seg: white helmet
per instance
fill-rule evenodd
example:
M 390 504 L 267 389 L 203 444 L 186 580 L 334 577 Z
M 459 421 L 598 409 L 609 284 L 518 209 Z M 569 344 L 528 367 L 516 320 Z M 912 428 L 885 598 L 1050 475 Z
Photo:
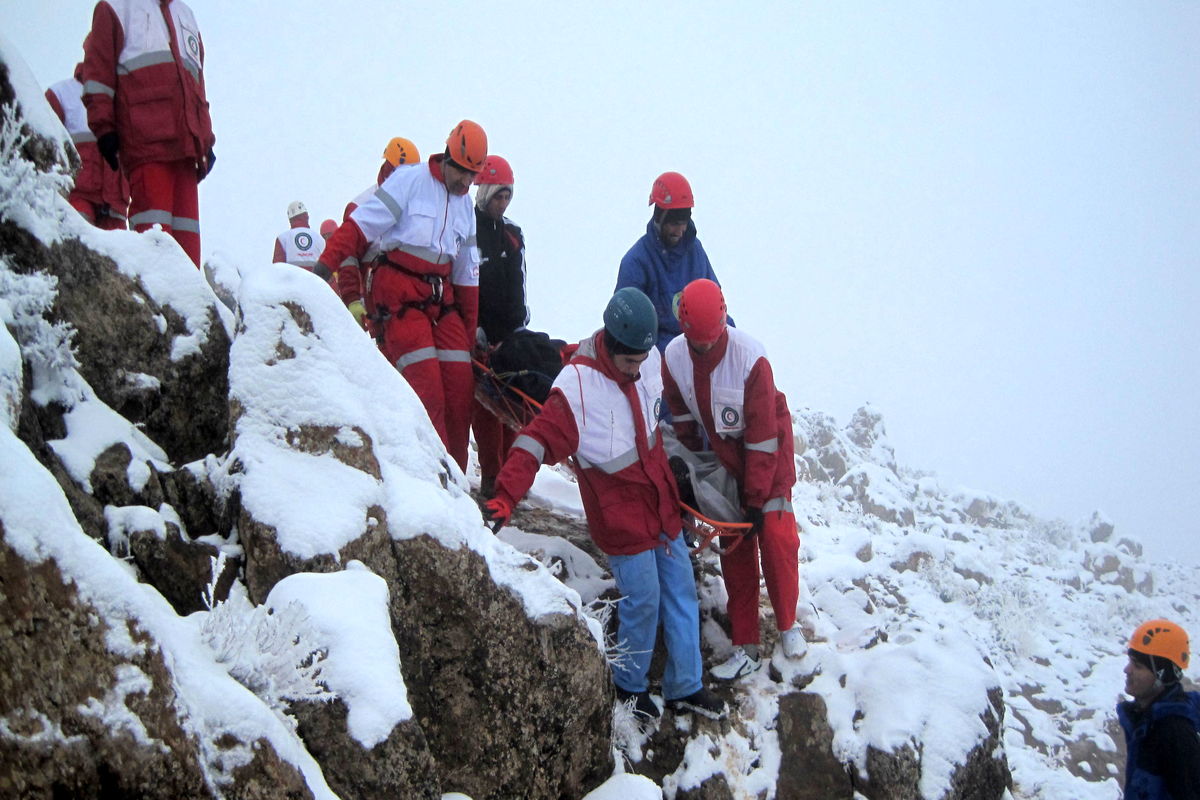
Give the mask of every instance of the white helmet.
M 303 214 L 307 214 L 307 210 L 304 204 L 300 201 L 294 201 L 287 207 L 287 216 L 289 220 Z

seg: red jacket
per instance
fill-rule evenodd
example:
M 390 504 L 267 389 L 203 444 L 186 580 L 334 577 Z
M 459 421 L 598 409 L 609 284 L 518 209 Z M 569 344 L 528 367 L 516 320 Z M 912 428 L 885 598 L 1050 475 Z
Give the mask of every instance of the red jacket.
M 580 344 L 575 355 L 559 375 L 543 410 L 518 436 L 496 481 L 496 496 L 515 504 L 527 493 L 541 464 L 555 464 L 574 456 L 579 486 L 591 536 L 604 552 L 611 555 L 631 555 L 657 547 L 662 534 L 673 540 L 681 533 L 678 491 L 657 426 L 661 402 L 661 355 L 653 348 L 642 366 L 640 379 L 633 380 L 618 372 L 603 344 L 603 332 L 599 332 Z
M 792 488 L 796 482 L 792 423 L 785 396 L 774 385 L 772 369 L 761 344 L 739 329 L 729 328 L 708 353 L 698 354 L 690 348 L 682 334 L 666 345 L 664 377 L 665 395 L 678 439 L 694 452 L 703 449 L 701 426 L 720 462 L 738 479 L 744 505 L 762 508 L 772 498 L 790 501 Z
M 201 165 L 215 142 L 205 92 L 203 72 L 204 49 L 193 14 L 181 0 L 101 0 L 95 6 L 91 30 L 85 42 L 83 80 L 89 127 L 98 138 L 114 130 L 120 137 L 120 163 L 127 174 L 140 164 L 192 159 Z
M 96 206 L 107 205 L 111 213 L 126 219 L 130 193 L 127 180 L 122 172 L 110 169 L 99 153 L 95 136 L 88 127 L 87 114 L 82 102 L 82 62 L 76 68 L 74 77 L 54 84 L 45 92 L 45 96 L 52 109 L 66 128 L 80 156 L 82 166 L 76 175 L 71 196 L 80 198 Z

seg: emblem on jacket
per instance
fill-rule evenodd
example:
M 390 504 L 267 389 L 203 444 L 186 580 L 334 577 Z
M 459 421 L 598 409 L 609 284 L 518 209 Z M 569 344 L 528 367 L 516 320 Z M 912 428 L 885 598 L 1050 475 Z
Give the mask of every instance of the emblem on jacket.
M 296 235 L 295 242 L 297 247 L 302 250 L 307 250 L 311 248 L 313 244 L 313 238 L 309 233 L 303 232 Z
M 660 419 L 662 415 L 662 398 L 656 398 L 654 405 L 653 414 L 654 419 Z
M 721 420 L 723 425 L 728 428 L 732 428 L 737 426 L 740 420 L 740 412 L 736 409 L 729 406 L 725 406 L 720 413 Z

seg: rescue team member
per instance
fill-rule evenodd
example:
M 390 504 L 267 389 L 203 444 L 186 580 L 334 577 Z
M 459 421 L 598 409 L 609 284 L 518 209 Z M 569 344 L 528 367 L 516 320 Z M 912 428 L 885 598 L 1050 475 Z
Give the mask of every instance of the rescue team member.
M 83 66 L 82 62 L 75 67 L 74 77 L 54 84 L 45 93 L 46 99 L 70 135 L 80 157 L 81 166 L 74 180 L 74 184 L 67 201 L 90 223 L 105 230 L 123 230 L 128 227 L 129 185 L 123 173 L 107 168 L 96 145 L 96 138 L 88 126 L 86 109 L 82 101 L 83 85 L 81 81 Z
M 500 156 L 490 155 L 474 182 L 478 187 L 475 200 L 477 238 L 480 254 L 478 347 L 486 353 L 498 347 L 507 337 L 528 324 L 529 316 L 525 288 L 525 245 L 521 229 L 504 216 L 514 193 L 514 176 L 511 166 Z M 477 445 L 481 476 L 481 495 L 490 497 L 504 457 L 515 438 L 515 433 L 479 403 L 473 403 L 472 427 Z
M 347 204 L 343 216 L 343 222 L 349 218 L 351 213 L 362 203 L 371 198 L 386 179 L 398 167 L 406 165 L 420 165 L 420 154 L 415 144 L 404 137 L 393 137 L 386 146 L 382 156 L 384 160 L 379 170 L 376 181 Z M 378 255 L 378 249 L 373 244 L 363 259 L 350 255 L 340 264 L 339 283 L 345 290 L 339 289 L 339 294 L 348 305 L 367 295 L 371 266 Z M 373 324 L 367 319 L 355 316 L 360 324 L 374 334 Z M 358 281 L 354 282 L 355 270 L 358 274 Z
M 330 239 L 314 271 L 324 279 L 336 273 L 340 295 L 360 324 L 369 311 L 378 324 L 382 351 L 407 380 L 424 404 L 435 429 L 458 466 L 466 471 L 471 407 L 474 387 L 471 357 L 477 320 L 479 260 L 474 212 L 468 193 L 477 172 L 483 168 L 487 153 L 487 137 L 480 125 L 465 119 L 450 132 L 444 153 L 432 156 L 427 164 L 394 170 L 365 202 L 357 206 Z M 380 252 L 374 263 L 370 289 L 364 299 L 358 267 L 340 267 L 349 256 L 361 260 L 375 242 Z
M 678 491 L 658 429 L 662 387 L 661 357 L 654 345 L 658 323 L 653 305 L 643 293 L 630 287 L 616 292 L 604 312 L 604 327 L 580 344 L 570 362 L 562 369 L 541 412 L 518 436 L 497 479 L 495 497 L 485 503 L 497 531 L 508 522 L 515 504 L 527 493 L 541 464 L 555 464 L 574 456 L 581 496 L 591 537 L 605 554 L 622 597 L 618 604 L 619 638 L 626 649 L 625 658 L 612 667 L 618 699 L 632 700 L 636 713 L 652 719 L 661 713 L 650 696 L 647 675 L 660 623 L 668 652 L 662 690 L 668 706 L 718 719 L 726 713 L 724 703 L 703 688 L 699 633 L 699 609 L 689 550 L 682 536 Z
M 337 229 L 338 225 L 333 219 L 325 219 L 320 226 L 320 232 L 322 239 L 327 241 Z
M 796 481 L 792 424 L 785 396 L 776 387 L 763 345 L 744 332 L 727 326 L 727 307 L 720 287 L 708 278 L 690 282 L 682 291 L 678 317 L 683 331 L 666 348 L 665 394 L 676 435 L 684 446 L 694 451 L 710 449 L 737 481 L 746 518 L 752 525 L 748 537 L 721 559 L 723 579 L 726 586 L 734 652 L 726 662 L 710 670 L 718 679 L 731 680 L 759 670 L 759 559 L 785 656 L 799 658 L 807 647 L 797 620 L 799 538 L 791 501 L 792 489 Z
M 1156 619 L 1144 623 L 1135 630 L 1128 642 L 1125 691 L 1133 699 L 1117 705 L 1118 719 L 1125 734 L 1127 757 L 1124 797 L 1128 800 L 1200 800 L 1200 693 L 1183 691 L 1181 680 L 1190 658 L 1189 638 L 1183 628 L 1170 620 Z
M 681 332 L 678 322 L 679 295 L 687 284 L 696 279 L 705 278 L 717 282 L 712 266 L 697 236 L 696 226 L 691 218 L 694 200 L 690 185 L 684 176 L 676 172 L 664 172 L 654 182 L 648 203 L 655 207 L 645 233 L 629 250 L 621 260 L 616 289 L 631 286 L 642 290 L 654 303 L 658 315 L 659 327 L 656 344 L 660 352 Z
M 180 0 L 102 0 L 95 5 L 91 30 L 85 41 L 83 102 L 87 109 L 89 127 L 96 136 L 98 150 L 112 169 L 125 172 L 131 188 L 130 221 L 136 231 L 145 231 L 158 224 L 175 239 L 199 268 L 201 255 L 198 196 L 198 184 L 210 172 L 215 162 L 214 142 L 203 75 L 204 49 L 192 10 Z
M 310 227 L 308 213 L 304 203 L 300 201 L 294 201 L 286 208 L 290 227 L 276 238 L 273 259 L 273 263 L 287 263 L 312 271 L 325 247 L 326 239 Z

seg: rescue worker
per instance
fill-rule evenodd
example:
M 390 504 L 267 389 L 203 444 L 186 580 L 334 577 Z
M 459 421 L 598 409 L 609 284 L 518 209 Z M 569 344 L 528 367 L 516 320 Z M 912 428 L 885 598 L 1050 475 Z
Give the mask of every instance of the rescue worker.
M 325 248 L 326 239 L 309 226 L 308 212 L 303 202 L 294 200 L 287 208 L 287 212 L 290 228 L 276 237 L 273 258 L 273 263 L 287 263 L 312 271 Z
M 97 148 L 96 138 L 88 126 L 86 109 L 82 101 L 83 85 L 81 81 L 83 66 L 81 61 L 76 67 L 72 78 L 53 84 L 45 93 L 46 99 L 70 135 L 80 157 L 81 165 L 67 200 L 89 223 L 106 230 L 125 230 L 128 226 L 129 186 L 123 172 L 107 168 Z
M 378 188 L 397 167 L 420 164 L 420 154 L 415 144 L 403 137 L 393 137 L 386 145 L 382 155 L 384 160 L 381 165 L 375 182 L 349 202 L 344 210 L 343 221 L 347 220 L 354 209 L 374 195 Z M 339 288 L 339 293 L 348 306 L 354 299 L 366 296 L 369 283 L 370 266 L 378 255 L 377 248 L 370 248 L 364 259 L 349 255 L 341 265 L 342 271 L 339 278 L 340 286 L 347 288 L 344 294 Z M 358 321 L 369 331 L 374 332 L 372 323 L 365 318 Z M 355 269 L 359 278 L 356 284 L 353 279 Z
M 662 693 L 669 707 L 717 718 L 725 715 L 724 703 L 703 688 L 699 635 L 699 608 L 689 552 L 681 532 L 678 490 L 670 469 L 658 425 L 662 389 L 661 356 L 654 346 L 658 322 L 653 305 L 641 291 L 628 286 L 614 294 L 603 314 L 604 327 L 580 343 L 571 360 L 560 373 L 541 412 L 518 436 L 496 481 L 495 496 L 484 504 L 497 531 L 509 521 L 513 508 L 528 491 L 541 464 L 555 464 L 573 456 L 590 535 L 609 560 L 610 568 L 622 597 L 618 604 L 619 638 L 625 649 L 624 657 L 612 667 L 618 699 L 633 702 L 636 714 L 656 719 L 661 712 L 649 693 L 648 672 L 660 623 L 667 650 Z
M 321 223 L 320 232 L 323 240 L 327 241 L 337 229 L 338 225 L 333 219 L 326 219 Z
M 1165 619 L 1155 619 L 1142 624 L 1133 633 L 1128 644 L 1125 691 L 1132 699 L 1118 704 L 1117 715 L 1126 739 L 1127 760 L 1124 796 L 1127 800 L 1200 800 L 1200 692 L 1184 692 L 1181 684 L 1183 672 L 1188 667 L 1190 646 L 1186 631 L 1180 625 Z
M 453 459 L 466 471 L 471 407 L 474 387 L 471 359 L 477 321 L 479 260 L 474 212 L 468 193 L 476 174 L 483 168 L 487 153 L 487 135 L 477 123 L 465 119 L 452 130 L 443 153 L 431 157 L 427 164 L 395 169 L 369 198 L 356 207 L 329 240 L 314 272 L 325 278 L 336 273 L 340 295 L 360 325 L 369 312 L 379 327 L 377 334 L 384 355 L 402 373 L 422 401 L 435 428 Z M 345 261 L 350 257 L 362 260 L 374 243 L 378 248 L 369 289 L 364 298 L 358 267 Z
M 201 256 L 198 196 L 198 183 L 208 175 L 215 162 L 213 134 L 203 74 L 204 48 L 192 10 L 181 0 L 99 0 L 94 9 L 91 30 L 85 42 L 83 69 L 83 102 L 88 112 L 88 125 L 97 138 L 97 149 L 113 171 L 124 170 L 131 188 L 130 221 L 136 231 L 145 231 L 158 224 L 175 239 L 199 268 Z
M 622 258 L 616 285 L 617 289 L 629 286 L 637 287 L 650 297 L 658 313 L 659 329 L 656 344 L 661 353 L 671 340 L 681 332 L 678 322 L 679 296 L 685 286 L 693 280 L 703 278 L 718 282 L 706 253 L 697 236 L 696 226 L 692 220 L 694 201 L 690 185 L 684 176 L 676 172 L 664 172 L 653 183 L 649 203 L 654 209 L 644 234 Z
M 521 229 L 504 216 L 514 192 L 514 176 L 510 164 L 500 156 L 489 155 L 475 182 L 478 187 L 475 202 L 477 238 L 481 258 L 479 284 L 479 325 L 476 343 L 483 357 L 517 330 L 524 329 L 529 319 L 525 288 L 525 246 Z M 481 495 L 490 496 L 504 456 L 515 440 L 515 433 L 477 401 L 473 405 L 472 426 L 477 446 L 481 475 Z
M 791 502 L 792 489 L 796 481 L 792 423 L 785 396 L 776 387 L 764 347 L 748 334 L 727 325 L 727 309 L 721 288 L 712 280 L 700 279 L 689 283 L 681 293 L 678 316 L 683 332 L 668 344 L 665 355 L 664 393 L 678 440 L 691 451 L 712 450 L 720 464 L 735 478 L 741 507 L 751 528 L 745 539 L 720 558 L 735 649 L 729 660 L 709 670 L 718 679 L 733 680 L 756 671 L 762 665 L 759 653 L 759 559 L 785 656 L 798 659 L 807 650 L 803 634 L 797 623 L 799 537 Z

